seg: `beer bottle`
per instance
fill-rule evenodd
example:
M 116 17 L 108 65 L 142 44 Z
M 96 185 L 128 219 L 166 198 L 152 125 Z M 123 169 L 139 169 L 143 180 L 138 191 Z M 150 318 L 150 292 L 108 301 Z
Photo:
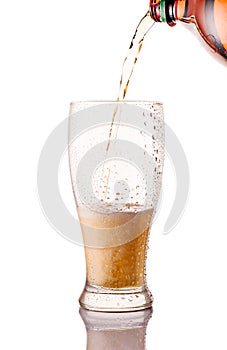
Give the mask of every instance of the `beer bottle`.
M 164 22 L 173 27 L 178 21 L 181 21 L 190 24 L 194 24 L 198 32 L 208 46 L 217 54 L 217 58 L 221 58 L 224 63 L 227 64 L 227 0 L 150 0 L 150 15 L 155 22 Z

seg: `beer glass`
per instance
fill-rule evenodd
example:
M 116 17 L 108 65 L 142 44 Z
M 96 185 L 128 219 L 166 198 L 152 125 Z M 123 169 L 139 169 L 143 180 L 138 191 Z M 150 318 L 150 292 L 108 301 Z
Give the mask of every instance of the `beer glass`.
M 69 161 L 72 185 L 74 195 L 83 238 L 86 262 L 86 283 L 79 301 L 81 306 L 90 310 L 110 312 L 116 312 L 141 310 L 151 307 L 152 301 L 152 296 L 146 284 L 146 258 L 149 233 L 156 210 L 160 192 L 164 158 L 164 131 L 163 108 L 162 103 L 145 101 L 83 101 L 71 103 L 69 122 Z

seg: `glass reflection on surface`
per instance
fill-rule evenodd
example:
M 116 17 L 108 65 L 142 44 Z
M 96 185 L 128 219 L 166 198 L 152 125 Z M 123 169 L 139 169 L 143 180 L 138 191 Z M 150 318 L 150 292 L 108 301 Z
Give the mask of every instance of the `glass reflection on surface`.
M 81 318 L 83 319 L 87 332 L 87 346 L 86 350 L 146 350 L 146 330 L 148 322 L 152 314 L 152 309 L 148 309 L 141 311 L 122 313 L 108 313 L 89 311 L 81 308 L 80 311 Z

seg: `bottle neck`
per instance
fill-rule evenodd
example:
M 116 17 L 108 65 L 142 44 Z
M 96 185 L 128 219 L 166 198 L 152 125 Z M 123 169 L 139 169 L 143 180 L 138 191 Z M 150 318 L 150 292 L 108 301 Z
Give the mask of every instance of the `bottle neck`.
M 162 22 L 166 23 L 171 26 L 174 26 L 178 20 L 184 21 L 188 21 L 188 6 L 189 0 L 150 0 L 150 14 L 154 21 L 158 22 Z

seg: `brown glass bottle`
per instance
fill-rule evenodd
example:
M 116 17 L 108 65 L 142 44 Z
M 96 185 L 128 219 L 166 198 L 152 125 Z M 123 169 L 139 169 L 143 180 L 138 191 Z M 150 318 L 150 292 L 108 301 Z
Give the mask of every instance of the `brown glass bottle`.
M 186 23 L 191 23 L 195 25 L 199 33 L 204 40 L 219 57 L 227 64 L 227 0 L 150 0 L 150 16 L 157 22 L 167 22 L 171 27 L 175 25 L 178 20 Z

